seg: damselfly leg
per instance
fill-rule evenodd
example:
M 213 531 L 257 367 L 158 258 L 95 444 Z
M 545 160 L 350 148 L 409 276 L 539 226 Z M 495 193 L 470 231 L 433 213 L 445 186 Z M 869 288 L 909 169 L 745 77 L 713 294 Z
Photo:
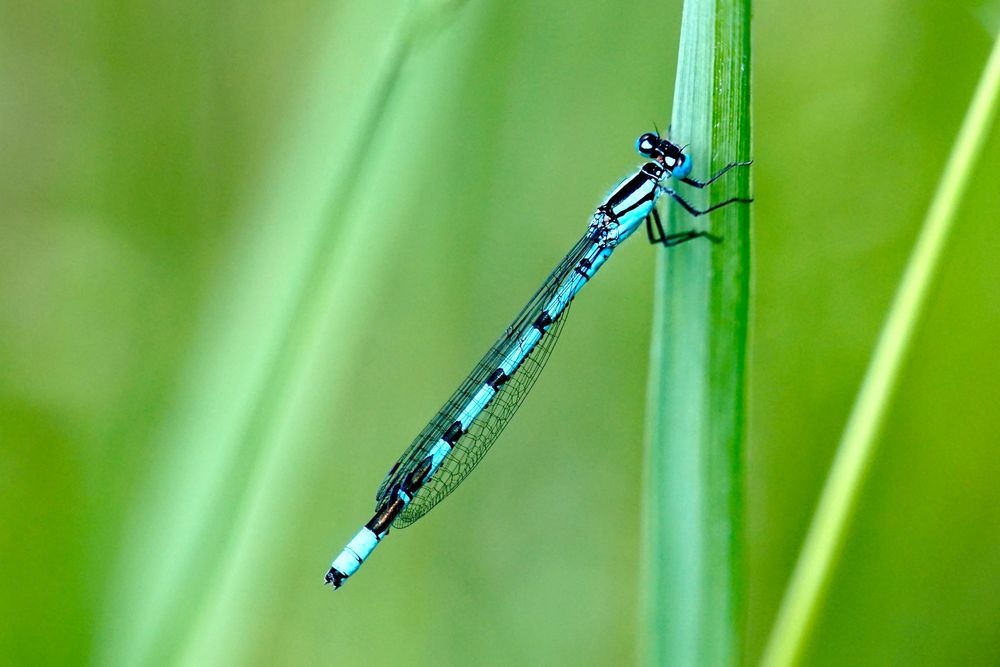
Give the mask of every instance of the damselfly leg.
M 695 208 L 675 191 L 670 188 L 665 187 L 661 187 L 662 192 L 668 195 L 676 201 L 690 214 L 695 217 L 703 215 L 733 203 L 751 203 L 754 199 L 748 198 L 734 197 L 711 206 L 703 210 L 699 210 Z
M 748 161 L 740 162 L 733 162 L 727 165 L 714 175 L 705 181 L 699 181 L 695 179 L 687 177 L 681 178 L 681 182 L 691 185 L 700 189 L 710 185 L 734 167 L 748 166 L 752 164 L 752 160 Z
M 667 247 L 675 246 L 690 240 L 703 237 L 717 243 L 722 239 L 707 232 L 686 231 L 674 234 L 665 234 L 658 212 L 654 206 L 646 218 L 646 231 L 651 244 L 661 244 Z M 754 201 L 750 198 L 734 197 L 701 210 L 697 209 L 673 189 L 663 186 L 658 186 L 658 192 L 667 194 L 681 205 L 690 215 L 697 217 L 711 212 L 732 203 L 749 203 Z M 709 186 L 733 168 L 752 165 L 751 161 L 731 162 L 704 182 L 684 176 L 677 172 L 674 173 L 675 179 L 699 189 Z M 680 169 L 687 167 L 686 171 L 690 171 L 690 161 L 683 161 L 678 164 Z
M 660 217 L 656 208 L 654 207 L 646 219 L 646 227 L 648 239 L 651 244 L 661 244 L 667 247 L 672 247 L 697 238 L 706 238 L 714 243 L 722 242 L 722 238 L 711 234 L 705 231 L 689 231 L 670 234 L 665 234 Z
M 647 161 L 619 182 L 596 209 L 585 234 L 580 238 L 449 399 L 392 466 L 376 493 L 375 514 L 354 536 L 332 561 L 324 580 L 338 589 L 365 562 L 392 527 L 403 528 L 418 520 L 455 489 L 471 473 L 511 419 L 540 374 L 566 320 L 570 304 L 621 243 L 645 221 L 650 242 L 672 247 L 700 237 L 718 243 L 722 239 L 707 232 L 690 230 L 666 235 L 656 207 L 657 198 L 667 193 L 695 217 L 732 203 L 753 201 L 735 197 L 704 210 L 697 210 L 662 182 L 672 179 L 703 189 L 735 166 L 747 166 L 749 162 L 732 163 L 704 182 L 688 178 L 694 163 L 683 147 L 660 137 L 658 132 L 645 132 L 637 138 L 635 148 Z

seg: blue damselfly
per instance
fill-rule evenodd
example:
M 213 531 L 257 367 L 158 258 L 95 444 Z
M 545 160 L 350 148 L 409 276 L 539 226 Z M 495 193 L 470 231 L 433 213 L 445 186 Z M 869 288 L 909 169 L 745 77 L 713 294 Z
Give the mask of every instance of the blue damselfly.
M 337 588 L 356 571 L 392 527 L 405 528 L 423 516 L 464 480 L 496 440 L 535 382 L 556 343 L 572 299 L 608 259 L 616 247 L 645 222 L 649 242 L 669 247 L 700 237 L 721 241 L 707 232 L 698 230 L 666 235 L 655 205 L 659 195 L 668 195 L 695 217 L 735 202 L 747 203 L 753 200 L 734 197 L 700 211 L 663 183 L 668 177 L 698 188 L 706 187 L 734 167 L 745 166 L 751 162 L 732 162 L 706 181 L 690 178 L 692 160 L 679 146 L 655 133 L 644 133 L 636 141 L 636 152 L 650 160 L 614 187 L 595 212 L 585 235 L 577 242 L 434 418 L 428 423 L 387 474 L 376 494 L 376 513 L 334 560 L 324 580 Z

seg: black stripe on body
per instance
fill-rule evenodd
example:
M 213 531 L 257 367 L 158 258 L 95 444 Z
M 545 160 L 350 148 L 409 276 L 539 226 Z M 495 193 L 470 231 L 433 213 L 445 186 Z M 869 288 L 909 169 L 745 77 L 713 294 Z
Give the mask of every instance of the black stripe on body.
M 442 436 L 442 440 L 453 446 L 464 433 L 462 426 L 460 421 L 455 421 Z
M 614 191 L 600 208 L 605 214 L 614 219 L 635 209 L 647 202 L 652 201 L 655 190 L 655 184 L 663 174 L 663 169 L 655 163 L 647 163 L 631 178 L 625 182 Z M 627 208 L 618 210 L 625 202 L 639 191 L 648 186 L 650 191 Z
M 404 480 L 402 484 L 403 491 L 412 496 L 422 485 L 431 471 L 432 465 L 432 457 L 426 457 L 419 466 L 410 472 Z
M 500 388 L 509 378 L 502 368 L 496 368 L 486 381 L 487 385 L 494 389 L 494 391 L 498 391 Z
M 403 509 L 406 504 L 398 496 L 398 487 L 394 487 L 393 493 L 391 494 L 392 500 L 382 507 L 377 513 L 365 526 L 375 534 L 377 540 L 380 541 L 389 528 L 392 522 Z
M 608 209 L 614 209 L 620 205 L 634 193 L 648 182 L 649 178 L 641 169 L 632 178 L 625 182 L 609 196 L 601 208 Z
M 626 208 L 622 208 L 620 209 L 616 207 L 612 209 L 614 212 L 616 218 L 624 215 L 638 208 L 644 204 L 653 201 L 653 194 L 656 188 L 650 188 L 649 192 L 640 198 L 636 199 L 631 205 Z M 624 200 L 618 204 L 619 206 L 624 203 Z
M 532 326 L 540 332 L 544 334 L 546 328 L 552 324 L 553 320 L 547 311 L 542 311 L 533 323 Z

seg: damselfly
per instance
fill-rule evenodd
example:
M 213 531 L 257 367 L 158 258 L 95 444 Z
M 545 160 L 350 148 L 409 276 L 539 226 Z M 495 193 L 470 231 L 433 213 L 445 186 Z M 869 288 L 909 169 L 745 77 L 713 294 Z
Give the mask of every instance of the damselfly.
M 702 189 L 736 166 L 748 166 L 750 162 L 732 162 L 704 182 L 690 178 L 692 160 L 680 147 L 655 133 L 644 133 L 636 141 L 636 152 L 650 160 L 615 186 L 596 211 L 585 235 L 576 243 L 456 391 L 391 468 L 376 494 L 376 513 L 334 560 L 324 580 L 337 588 L 356 571 L 392 527 L 403 528 L 415 522 L 455 489 L 476 466 L 512 417 L 535 382 L 556 343 L 572 299 L 608 259 L 616 247 L 645 222 L 649 242 L 671 247 L 702 236 L 716 242 L 721 240 L 702 230 L 665 235 L 655 204 L 660 195 L 668 195 L 695 217 L 735 202 L 748 203 L 753 200 L 735 197 L 699 211 L 663 182 L 671 178 Z

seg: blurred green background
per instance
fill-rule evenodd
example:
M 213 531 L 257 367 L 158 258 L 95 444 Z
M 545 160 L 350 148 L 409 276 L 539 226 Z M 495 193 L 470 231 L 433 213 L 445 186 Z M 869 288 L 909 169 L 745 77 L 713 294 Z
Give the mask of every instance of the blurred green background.
M 197 3 L 181 2 L 6 3 L 0 11 L 0 554 L 0 655 L 8 664 L 625 664 L 635 661 L 640 488 L 653 252 L 641 239 L 625 246 L 578 303 L 545 375 L 480 471 L 414 530 L 396 531 L 354 581 L 335 594 L 320 584 L 329 560 L 373 510 L 373 493 L 388 467 L 579 234 L 602 193 L 637 163 L 633 137 L 669 117 L 681 4 L 469 1 L 461 9 L 442 3 L 408 24 L 404 2 Z M 846 0 L 835 3 L 757 2 L 755 20 L 754 251 L 748 454 L 749 663 L 758 659 L 870 351 L 998 25 L 996 6 L 980 2 Z M 1000 665 L 1000 386 L 1000 187 L 1000 133 L 994 129 L 971 190 L 805 661 L 811 665 Z

